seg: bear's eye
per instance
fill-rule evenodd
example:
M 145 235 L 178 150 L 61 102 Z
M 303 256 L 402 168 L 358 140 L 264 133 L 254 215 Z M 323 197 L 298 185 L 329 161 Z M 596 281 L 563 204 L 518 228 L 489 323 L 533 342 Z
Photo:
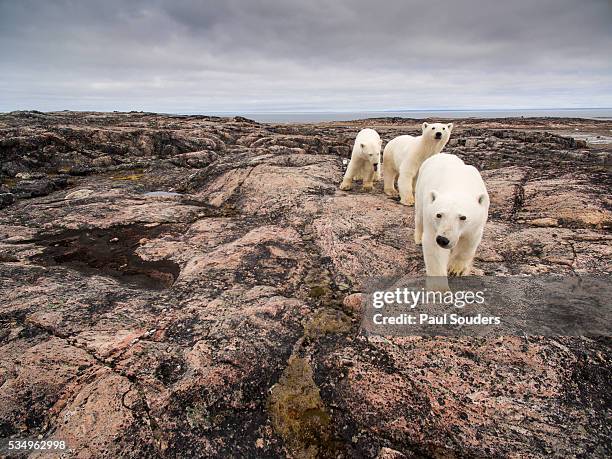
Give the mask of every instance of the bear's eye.
M 441 215 L 443 214 L 440 213 L 436 214 L 437 219 L 438 218 L 441 218 L 443 216 Z
M 432 130 L 436 129 L 434 128 L 436 127 L 432 127 Z
M 445 130 L 444 126 L 443 129 L 444 130 Z
M 460 218 L 459 216 L 460 220 L 465 221 L 466 220 L 466 216 L 460 216 Z

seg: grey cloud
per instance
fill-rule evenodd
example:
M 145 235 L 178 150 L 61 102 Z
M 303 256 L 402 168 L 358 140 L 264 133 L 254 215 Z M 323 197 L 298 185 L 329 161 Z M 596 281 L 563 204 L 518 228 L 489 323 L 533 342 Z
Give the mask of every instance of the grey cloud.
M 216 1 L 62 1 L 0 0 L 0 111 L 23 108 L 56 109 L 142 109 L 160 111 L 226 111 L 319 109 L 460 108 L 587 106 L 612 106 L 612 65 L 608 56 L 612 43 L 612 7 L 608 1 L 552 0 L 497 2 L 482 0 L 449 1 L 433 0 L 423 2 L 394 0 L 375 2 L 363 0 L 311 1 L 238 0 Z

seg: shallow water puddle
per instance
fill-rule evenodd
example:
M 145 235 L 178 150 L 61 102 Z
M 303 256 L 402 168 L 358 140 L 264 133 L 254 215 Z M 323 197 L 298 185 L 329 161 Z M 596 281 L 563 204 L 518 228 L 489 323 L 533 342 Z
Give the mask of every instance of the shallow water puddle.
M 144 196 L 149 197 L 179 197 L 183 195 L 180 193 L 175 192 L 159 191 L 152 191 L 150 192 L 146 192 L 145 191 Z
M 172 286 L 181 271 L 178 264 L 169 260 L 148 261 L 139 257 L 135 252 L 142 238 L 153 239 L 161 234 L 179 230 L 173 225 L 159 225 L 151 228 L 140 224 L 104 229 L 71 230 L 48 237 L 43 236 L 33 242 L 46 246 L 43 253 L 33 258 L 37 263 L 48 266 L 63 265 L 84 273 L 110 276 L 133 287 L 154 290 L 166 289 Z

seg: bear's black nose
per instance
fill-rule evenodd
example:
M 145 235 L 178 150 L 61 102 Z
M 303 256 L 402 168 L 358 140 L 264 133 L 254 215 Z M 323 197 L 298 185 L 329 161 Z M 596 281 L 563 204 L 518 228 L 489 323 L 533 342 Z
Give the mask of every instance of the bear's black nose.
M 435 136 L 436 139 L 440 139 L 442 137 L 442 133 L 441 132 L 437 132 Z
M 441 236 L 437 236 L 436 239 L 437 244 L 442 247 L 446 247 L 449 243 L 449 240 L 445 237 Z

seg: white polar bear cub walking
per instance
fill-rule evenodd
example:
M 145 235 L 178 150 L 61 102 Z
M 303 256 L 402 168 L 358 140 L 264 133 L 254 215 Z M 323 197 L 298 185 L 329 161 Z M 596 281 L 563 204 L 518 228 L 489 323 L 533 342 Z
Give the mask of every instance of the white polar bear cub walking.
M 416 137 L 408 135 L 403 135 L 395 138 L 386 145 L 383 155 L 383 167 L 384 191 L 388 196 L 397 196 L 394 184 L 396 179 L 398 180 L 398 189 L 401 203 L 405 205 L 414 205 L 413 188 L 420 166 L 427 158 L 440 152 L 449 140 L 453 124 L 430 123 L 424 122 L 422 126 L 422 135 Z
M 357 136 L 353 146 L 352 155 L 342 182 L 340 186 L 340 190 L 350 190 L 352 187 L 352 180 L 363 179 L 363 184 L 362 186 L 364 191 L 370 191 L 373 185 L 373 181 L 379 179 L 379 172 L 378 168 L 380 161 L 380 153 L 382 142 L 378 133 L 374 129 L 366 128 L 360 131 Z
M 457 156 L 449 154 L 438 154 L 426 160 L 420 169 L 416 187 L 415 218 L 415 228 L 414 239 L 417 244 L 422 243 L 427 276 L 468 275 L 476 250 L 481 241 L 484 227 L 488 218 L 489 198 L 485 185 L 477 169 L 467 165 Z

